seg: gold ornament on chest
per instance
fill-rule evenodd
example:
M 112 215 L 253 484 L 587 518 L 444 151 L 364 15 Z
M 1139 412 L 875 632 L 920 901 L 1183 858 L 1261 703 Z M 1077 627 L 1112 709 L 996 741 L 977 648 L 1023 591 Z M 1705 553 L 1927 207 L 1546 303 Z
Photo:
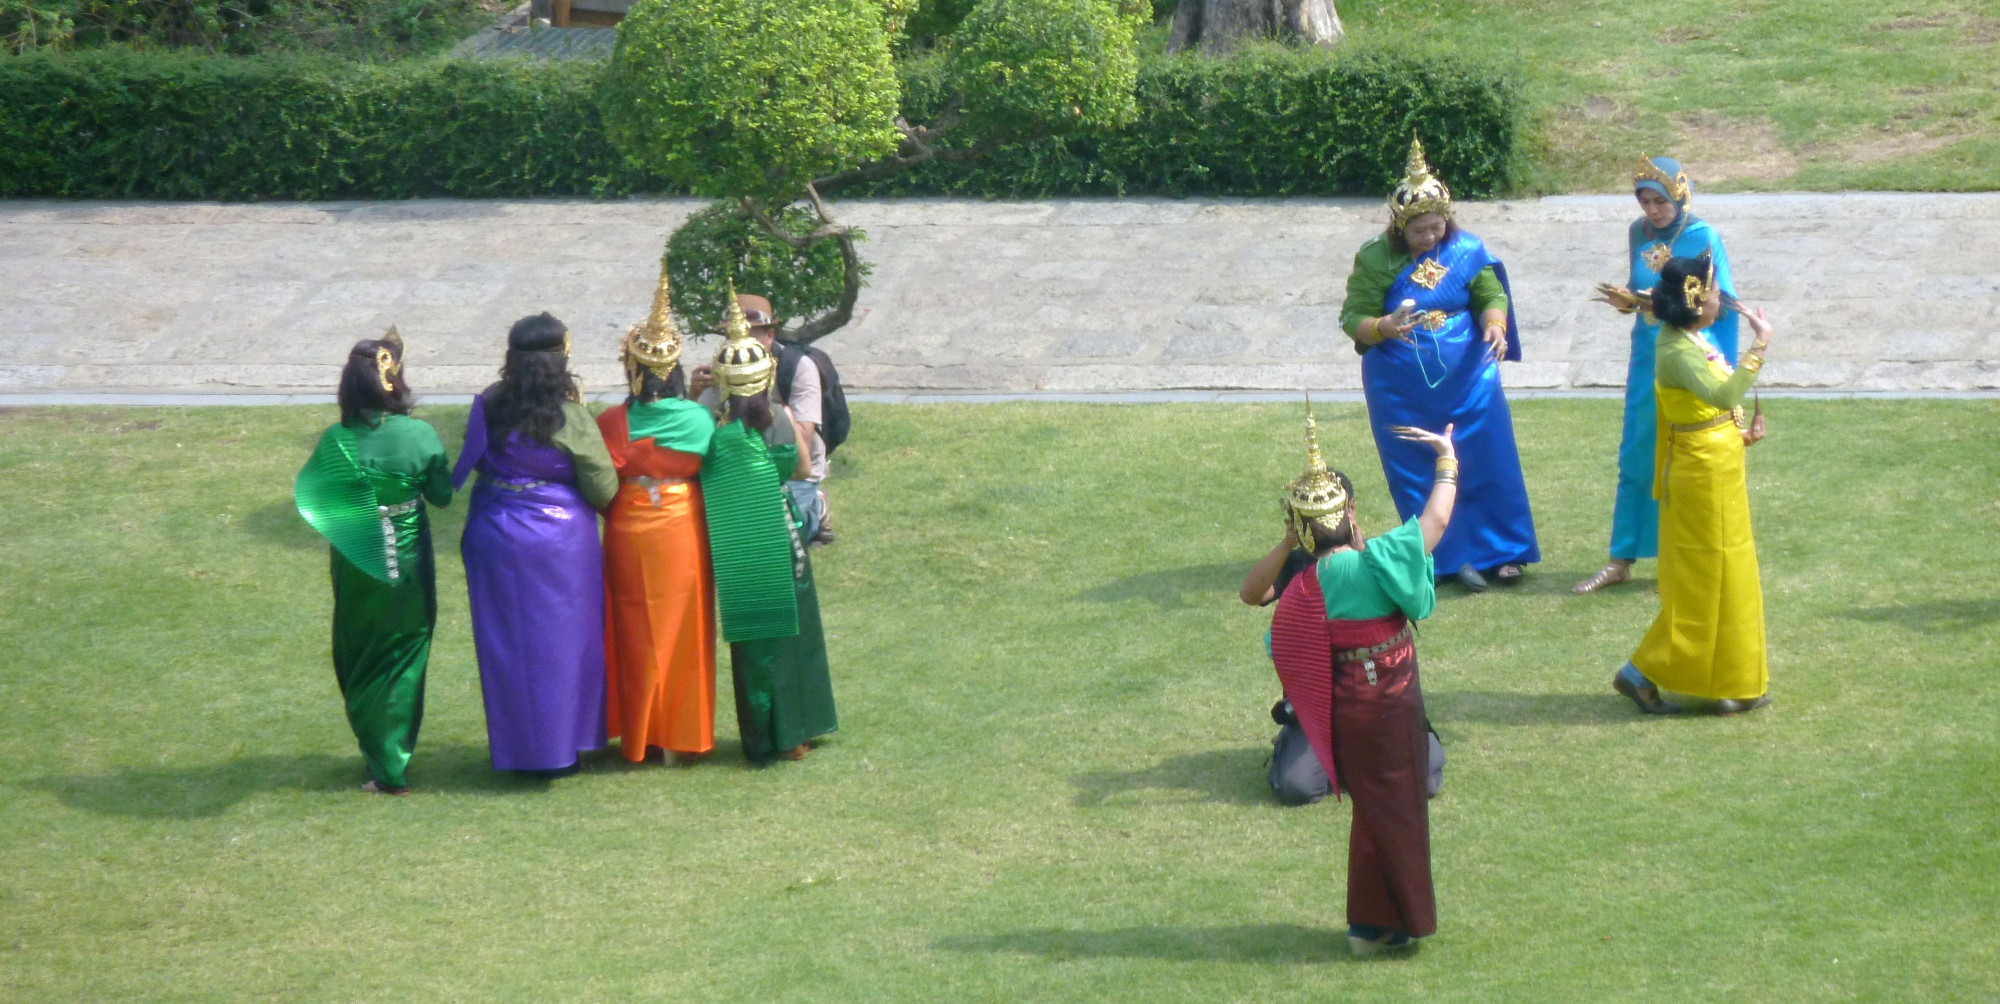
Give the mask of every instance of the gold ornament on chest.
M 1656 242 L 1641 250 L 1641 258 L 1653 272 L 1660 273 L 1673 257 L 1673 251 L 1667 244 Z
M 1412 281 L 1427 289 L 1435 289 L 1449 271 L 1448 267 L 1443 265 L 1435 259 L 1429 259 L 1419 263 L 1413 272 Z

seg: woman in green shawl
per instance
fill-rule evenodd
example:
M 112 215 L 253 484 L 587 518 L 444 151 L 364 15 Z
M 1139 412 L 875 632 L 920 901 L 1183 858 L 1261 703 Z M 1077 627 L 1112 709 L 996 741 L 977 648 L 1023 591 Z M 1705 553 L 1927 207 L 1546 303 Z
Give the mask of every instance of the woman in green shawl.
M 424 503 L 447 506 L 452 494 L 450 471 L 440 439 L 429 424 L 409 416 L 413 396 L 402 374 L 403 341 L 393 328 L 383 339 L 359 341 L 351 351 L 337 391 L 342 421 L 328 428 L 294 484 L 299 513 L 329 541 L 334 610 L 331 652 L 336 676 L 369 776 L 363 790 L 402 796 L 409 793 L 406 774 L 422 719 L 425 676 L 436 615 L 435 573 L 430 532 Z
M 799 532 L 801 524 L 782 482 L 796 476 L 807 461 L 800 451 L 800 434 L 788 411 L 769 400 L 776 360 L 748 334 L 748 325 L 732 291 L 725 342 L 711 367 L 721 415 L 700 474 L 723 638 L 730 643 L 737 714 L 745 754 L 756 763 L 806 757 L 810 741 L 838 728 L 811 564 Z

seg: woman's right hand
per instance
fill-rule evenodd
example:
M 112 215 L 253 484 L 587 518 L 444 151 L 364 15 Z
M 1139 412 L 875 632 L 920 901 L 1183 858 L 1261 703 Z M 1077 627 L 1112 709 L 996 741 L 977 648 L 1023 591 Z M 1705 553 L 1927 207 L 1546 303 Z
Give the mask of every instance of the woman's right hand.
M 1762 351 L 1767 348 L 1774 332 L 1774 328 L 1765 315 L 1763 308 L 1758 307 L 1743 312 L 1742 316 L 1753 331 L 1754 336 L 1753 351 Z
M 1399 438 L 1404 440 L 1423 443 L 1432 446 L 1439 457 L 1455 457 L 1455 448 L 1451 440 L 1455 427 L 1455 423 L 1446 426 L 1442 434 L 1432 433 L 1419 428 L 1408 426 L 1390 426 L 1391 431 Z
M 1413 315 L 1403 315 L 1400 311 L 1372 319 L 1367 325 L 1374 340 L 1369 344 L 1378 344 L 1392 340 L 1410 343 L 1409 332 L 1416 326 L 1417 318 Z

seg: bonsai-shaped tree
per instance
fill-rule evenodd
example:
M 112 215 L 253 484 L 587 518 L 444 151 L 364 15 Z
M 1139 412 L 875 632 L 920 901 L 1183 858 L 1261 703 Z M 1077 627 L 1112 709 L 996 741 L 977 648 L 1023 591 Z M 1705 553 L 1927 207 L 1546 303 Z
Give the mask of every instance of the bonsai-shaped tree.
M 1136 117 L 1134 33 L 1151 8 L 1144 2 L 1104 0 L 981 0 L 939 46 L 949 98 L 933 121 L 911 124 L 900 113 L 902 90 L 891 56 L 909 0 L 638 0 L 621 23 L 601 109 L 612 141 L 635 163 L 692 192 L 719 199 L 675 232 L 665 253 L 679 311 L 695 328 L 719 328 L 727 282 L 768 294 L 789 339 L 808 343 L 847 324 L 867 270 L 855 247 L 861 232 L 835 219 L 824 197 L 840 186 L 882 178 L 932 160 L 974 158 L 1007 143 L 1120 127 Z

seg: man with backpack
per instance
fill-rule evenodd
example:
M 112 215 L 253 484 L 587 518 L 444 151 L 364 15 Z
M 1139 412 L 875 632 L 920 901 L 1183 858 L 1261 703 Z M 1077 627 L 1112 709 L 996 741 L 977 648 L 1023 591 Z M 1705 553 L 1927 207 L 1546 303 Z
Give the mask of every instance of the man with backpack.
M 776 340 L 777 326 L 770 301 L 759 294 L 738 294 L 737 299 L 753 336 L 777 357 L 778 364 L 774 397 L 789 409 L 809 442 L 810 471 L 807 479 L 785 483 L 804 524 L 801 532 L 812 544 L 830 544 L 835 537 L 827 524 L 828 502 L 821 485 L 827 471 L 828 455 L 845 440 L 850 423 L 844 393 L 830 358 L 820 348 Z M 699 395 L 711 382 L 707 367 L 697 367 L 692 376 L 690 392 Z

